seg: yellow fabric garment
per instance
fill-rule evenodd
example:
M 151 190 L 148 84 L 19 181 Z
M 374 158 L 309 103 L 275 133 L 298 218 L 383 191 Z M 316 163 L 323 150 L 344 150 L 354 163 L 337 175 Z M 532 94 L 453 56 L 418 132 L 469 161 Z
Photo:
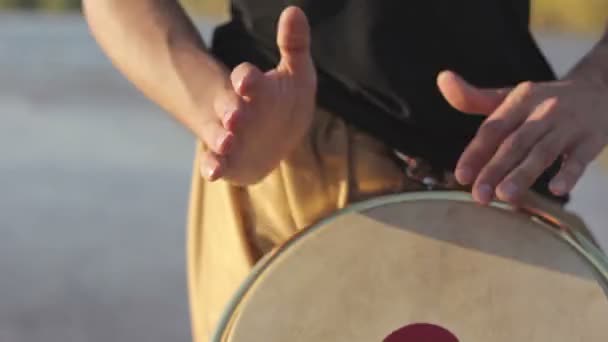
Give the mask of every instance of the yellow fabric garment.
M 260 257 L 299 230 L 352 202 L 380 194 L 403 191 L 409 183 L 392 152 L 379 142 L 347 125 L 342 120 L 319 109 L 312 128 L 302 144 L 269 175 L 260 183 L 246 188 L 233 186 L 223 181 L 209 183 L 200 177 L 198 158 L 194 164 L 188 226 L 188 265 L 189 287 L 193 331 L 197 342 L 208 341 L 226 303 Z M 409 188 L 422 188 L 410 182 Z M 197 156 L 203 147 L 197 146 Z
M 193 173 L 188 232 L 188 272 L 192 327 L 195 342 L 208 342 L 228 301 L 259 258 L 299 230 L 313 224 L 320 219 L 354 201 L 364 200 L 377 195 L 424 189 L 420 183 L 408 179 L 393 152 L 379 142 L 344 123 L 341 119 L 319 109 L 312 128 L 305 139 L 294 152 L 260 183 L 249 187 L 234 187 L 222 181 L 211 183 L 205 182 L 199 175 L 199 160 L 195 160 Z M 548 205 L 556 212 L 560 210 L 558 206 Z M 199 144 L 197 151 L 197 157 L 202 148 Z

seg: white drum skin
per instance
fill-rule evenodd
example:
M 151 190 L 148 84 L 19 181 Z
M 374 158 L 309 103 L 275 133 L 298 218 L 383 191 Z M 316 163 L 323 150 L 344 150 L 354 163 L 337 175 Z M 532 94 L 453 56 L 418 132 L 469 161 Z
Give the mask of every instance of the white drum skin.
M 543 217 L 537 212 L 513 211 L 510 207 L 498 204 L 488 207 L 477 206 L 466 194 L 451 192 L 426 192 L 384 197 L 355 205 L 300 233 L 271 255 L 261 261 L 229 306 L 213 341 L 247 342 L 310 341 L 382 341 L 397 329 L 416 323 L 433 324 L 448 330 L 461 341 L 528 342 L 608 341 L 608 300 L 604 290 L 608 285 L 606 257 L 581 233 Z

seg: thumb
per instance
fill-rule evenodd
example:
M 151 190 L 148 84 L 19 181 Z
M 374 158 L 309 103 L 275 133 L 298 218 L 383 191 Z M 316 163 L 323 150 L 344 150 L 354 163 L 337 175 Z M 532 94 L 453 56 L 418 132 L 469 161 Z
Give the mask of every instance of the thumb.
M 455 73 L 450 71 L 442 71 L 437 78 L 437 84 L 441 93 L 451 106 L 462 112 L 474 114 L 489 115 L 493 113 L 504 100 L 509 93 L 511 89 L 507 88 L 493 89 L 484 89 L 473 86 L 467 82 Z
M 295 76 L 306 76 L 315 71 L 310 52 L 310 28 L 305 13 L 299 8 L 294 6 L 290 6 L 283 11 L 279 20 L 277 36 L 277 42 L 281 56 L 281 60 L 276 71 L 290 73 Z

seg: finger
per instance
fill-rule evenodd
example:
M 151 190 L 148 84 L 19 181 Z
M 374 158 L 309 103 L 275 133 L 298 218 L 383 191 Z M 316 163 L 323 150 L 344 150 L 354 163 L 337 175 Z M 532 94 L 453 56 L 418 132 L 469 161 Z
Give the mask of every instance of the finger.
M 489 161 L 496 152 L 501 143 L 526 120 L 530 112 L 531 105 L 527 103 L 531 92 L 531 85 L 527 83 L 523 83 L 515 88 L 506 98 L 489 118 L 484 121 L 458 161 L 455 172 L 456 179 L 463 185 L 467 185 L 473 183 L 478 176 L 480 171 Z
M 216 98 L 213 106 L 216 116 L 226 130 L 233 132 L 235 131 L 245 116 L 246 106 L 244 99 L 234 92 L 230 91 L 226 91 L 223 95 Z
M 437 84 L 442 94 L 449 104 L 458 110 L 465 113 L 488 115 L 495 111 L 498 107 L 505 99 L 511 90 L 510 88 L 492 89 L 485 89 L 476 87 L 467 82 L 454 72 L 450 71 L 442 71 L 437 78 Z
M 497 187 L 496 192 L 497 197 L 505 202 L 517 203 L 522 199 L 527 190 L 531 188 L 541 174 L 557 160 L 567 145 L 569 134 L 567 131 L 553 130 L 547 134 L 539 141 L 534 146 L 530 152 L 521 163 L 512 170 Z
M 235 92 L 239 95 L 245 97 L 249 97 L 253 96 L 256 92 L 256 88 L 259 88 L 260 84 L 264 79 L 263 74 L 257 67 L 250 63 L 245 62 L 239 65 L 232 71 L 231 76 L 231 81 Z
M 551 191 L 557 196 L 562 196 L 571 191 L 582 176 L 586 168 L 602 151 L 605 145 L 605 139 L 598 137 L 587 137 L 587 139 L 583 140 L 571 151 L 567 153 L 559 172 L 555 176 L 552 180 L 549 186 Z
M 501 143 L 499 147 L 488 163 L 484 166 L 475 182 L 474 188 L 474 192 L 476 199 L 483 203 L 487 203 L 492 200 L 496 187 L 508 173 L 509 173 L 526 158 L 536 143 L 542 139 L 552 128 L 552 123 L 549 115 L 554 107 L 553 103 L 546 104 L 544 101 L 543 104 L 539 105 L 524 123 Z
M 203 151 L 200 157 L 200 172 L 202 177 L 211 182 L 215 181 L 221 178 L 226 169 L 226 165 L 227 161 L 224 157 L 217 155 L 210 151 Z
M 306 16 L 302 10 L 295 6 L 291 6 L 283 11 L 279 20 L 277 36 L 277 42 L 281 56 L 281 60 L 277 69 L 280 71 L 286 72 L 297 77 L 308 77 L 314 70 L 312 59 L 310 55 L 310 28 Z
M 234 134 L 226 129 L 219 121 L 214 118 L 212 118 L 201 124 L 199 136 L 209 150 L 216 154 L 223 155 L 228 154 L 234 143 Z

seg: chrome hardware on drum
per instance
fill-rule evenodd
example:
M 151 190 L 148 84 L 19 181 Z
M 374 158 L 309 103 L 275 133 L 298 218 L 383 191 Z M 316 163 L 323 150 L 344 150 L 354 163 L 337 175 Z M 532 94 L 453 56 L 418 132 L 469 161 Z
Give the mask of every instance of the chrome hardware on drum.
M 457 192 L 423 192 L 384 197 L 355 205 L 303 231 L 260 262 L 230 303 L 214 337 L 213 342 L 297 342 L 370 342 L 374 341 L 493 342 L 603 342 L 608 341 L 608 260 L 585 233 L 540 211 L 516 210 L 498 203 L 485 208 L 473 202 L 468 194 Z

